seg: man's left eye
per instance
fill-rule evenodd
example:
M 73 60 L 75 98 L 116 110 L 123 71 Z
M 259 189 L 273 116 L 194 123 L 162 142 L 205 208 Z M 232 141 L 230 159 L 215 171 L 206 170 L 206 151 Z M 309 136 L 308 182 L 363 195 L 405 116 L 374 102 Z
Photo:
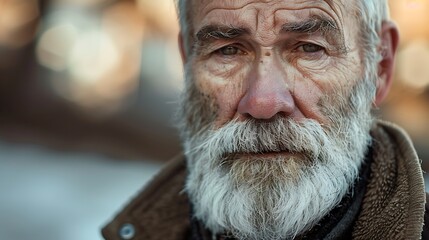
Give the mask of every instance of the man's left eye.
M 323 50 L 324 48 L 318 45 L 310 43 L 307 43 L 302 45 L 299 47 L 299 51 L 300 50 L 307 53 L 313 53 Z
M 239 54 L 241 52 L 239 48 L 234 46 L 226 46 L 218 50 L 218 51 L 220 54 L 228 56 L 235 55 Z

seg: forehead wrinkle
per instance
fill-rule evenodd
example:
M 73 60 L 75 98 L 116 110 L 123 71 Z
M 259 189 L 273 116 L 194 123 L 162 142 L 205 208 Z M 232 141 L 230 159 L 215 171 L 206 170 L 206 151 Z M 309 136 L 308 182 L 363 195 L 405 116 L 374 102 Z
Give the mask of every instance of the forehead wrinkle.
M 196 5 L 203 6 L 203 8 L 197 12 L 203 15 L 207 15 L 212 11 L 217 9 L 220 10 L 236 10 L 243 9 L 247 7 L 252 4 L 256 4 L 260 5 L 267 4 L 273 6 L 284 1 L 280 0 L 260 0 L 259 2 L 255 2 L 251 0 L 244 1 L 227 1 L 223 0 L 219 1 L 205 0 L 200 0 L 198 5 L 196 2 L 198 2 L 194 0 L 192 5 L 194 9 Z M 345 4 L 341 1 L 327 0 L 313 0 L 314 3 L 318 3 L 312 7 L 316 7 L 322 3 L 326 3 L 334 12 L 338 14 L 338 12 L 335 5 L 341 5 L 345 8 Z M 293 4 L 299 4 L 297 5 L 308 3 L 308 0 L 303 0 Z M 207 11 L 207 9 L 212 7 L 214 8 Z M 217 3 L 222 2 L 222 6 Z M 240 5 L 238 5 L 237 2 L 239 3 L 244 2 Z M 216 4 L 220 5 L 216 7 Z M 320 9 L 323 10 L 323 8 Z
M 264 45 L 268 46 L 272 44 L 270 42 L 273 37 L 275 38 L 276 34 L 276 31 L 275 22 L 272 16 L 271 16 L 259 8 L 254 7 L 256 12 L 255 23 L 255 30 L 254 28 L 256 40 L 258 41 L 260 45 Z
M 211 7 L 212 4 L 218 3 L 215 1 L 209 1 L 209 4 L 206 4 L 200 12 L 202 13 L 200 14 L 206 15 L 215 10 L 237 10 L 245 8 L 250 5 L 255 3 L 251 1 L 248 1 L 248 2 L 238 6 L 234 6 L 234 4 L 232 4 L 236 1 L 224 1 L 224 3 L 229 4 L 229 3 L 232 5 L 228 6 L 229 5 L 222 7 L 215 7 L 207 11 L 207 9 Z
M 325 0 L 324 0 L 332 10 L 335 14 L 338 17 L 335 17 L 331 14 L 330 14 L 332 18 L 336 21 L 338 26 L 341 27 L 340 21 L 344 21 L 343 14 L 343 12 L 347 7 L 345 3 L 341 1 Z M 343 11 L 340 10 L 343 9 Z

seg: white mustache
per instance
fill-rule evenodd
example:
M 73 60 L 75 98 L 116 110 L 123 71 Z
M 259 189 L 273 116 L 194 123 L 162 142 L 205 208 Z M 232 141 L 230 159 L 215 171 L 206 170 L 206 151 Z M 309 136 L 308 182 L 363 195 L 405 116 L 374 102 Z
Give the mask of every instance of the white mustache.
M 319 158 L 324 146 L 331 144 L 331 140 L 323 127 L 317 121 L 307 119 L 300 122 L 295 121 L 289 118 L 281 117 L 276 117 L 271 121 L 247 120 L 242 122 L 232 121 L 219 129 L 218 130 L 206 131 L 205 136 L 200 136 L 207 139 L 203 143 L 196 139 L 195 143 L 201 143 L 191 150 L 196 151 L 210 153 L 210 159 L 223 159 L 225 156 L 244 153 L 255 153 L 280 152 L 301 153 L 308 157 L 315 159 Z

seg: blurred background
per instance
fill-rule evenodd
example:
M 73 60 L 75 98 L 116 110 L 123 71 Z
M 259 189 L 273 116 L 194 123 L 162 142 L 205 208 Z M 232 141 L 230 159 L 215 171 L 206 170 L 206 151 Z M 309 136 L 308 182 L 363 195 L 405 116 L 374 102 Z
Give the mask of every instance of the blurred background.
M 0 0 L 0 239 L 17 240 L 100 240 L 99 228 L 147 181 L 155 174 L 166 161 L 180 151 L 180 143 L 172 120 L 177 104 L 177 96 L 182 86 L 182 66 L 176 43 L 178 28 L 173 0 Z M 412 137 L 425 169 L 429 169 L 429 49 L 429 0 L 391 0 L 391 16 L 398 23 L 402 36 L 393 88 L 387 100 L 378 111 L 382 118 L 402 125 Z

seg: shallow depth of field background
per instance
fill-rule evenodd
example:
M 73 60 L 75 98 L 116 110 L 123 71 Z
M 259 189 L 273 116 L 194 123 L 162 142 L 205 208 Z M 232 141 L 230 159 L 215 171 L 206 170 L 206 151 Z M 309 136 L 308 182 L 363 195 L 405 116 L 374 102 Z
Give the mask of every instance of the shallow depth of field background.
M 172 120 L 177 104 L 177 97 L 182 87 L 182 66 L 176 43 L 178 30 L 174 0 L 0 0 L 0 240 L 100 240 L 99 228 L 134 194 L 155 174 L 166 161 L 180 151 L 180 143 Z M 391 14 L 401 30 L 401 40 L 393 88 L 387 100 L 376 112 L 383 118 L 403 126 L 414 141 L 424 169 L 429 170 L 429 46 L 429 0 L 391 0 Z

